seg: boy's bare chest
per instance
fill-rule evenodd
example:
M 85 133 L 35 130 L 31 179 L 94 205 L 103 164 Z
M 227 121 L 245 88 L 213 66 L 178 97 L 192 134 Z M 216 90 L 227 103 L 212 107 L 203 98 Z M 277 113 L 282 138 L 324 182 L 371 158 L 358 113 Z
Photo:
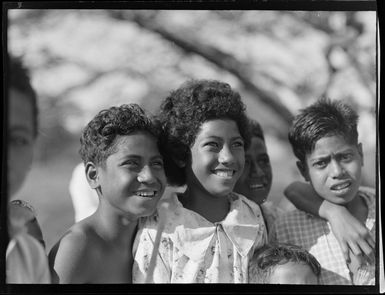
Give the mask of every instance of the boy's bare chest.
M 106 249 L 103 251 L 99 251 L 97 259 L 93 262 L 94 268 L 92 274 L 92 282 L 105 283 L 132 283 L 132 274 L 133 258 L 128 248 L 126 251 L 119 251 L 112 249 Z

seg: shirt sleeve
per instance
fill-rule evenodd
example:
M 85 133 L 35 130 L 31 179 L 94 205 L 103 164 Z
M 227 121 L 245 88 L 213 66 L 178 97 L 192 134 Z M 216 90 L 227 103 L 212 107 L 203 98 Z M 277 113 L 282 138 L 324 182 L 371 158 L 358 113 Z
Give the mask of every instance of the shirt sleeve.
M 40 284 L 51 283 L 51 279 L 47 256 L 41 244 L 31 236 L 23 233 L 11 240 L 6 253 L 6 264 L 7 278 L 6 276 L 7 283 L 28 284 Z
M 289 235 L 288 230 L 286 224 L 288 222 L 285 218 L 285 216 L 280 216 L 275 219 L 275 220 L 268 234 L 269 234 L 269 243 L 288 243 L 289 241 Z

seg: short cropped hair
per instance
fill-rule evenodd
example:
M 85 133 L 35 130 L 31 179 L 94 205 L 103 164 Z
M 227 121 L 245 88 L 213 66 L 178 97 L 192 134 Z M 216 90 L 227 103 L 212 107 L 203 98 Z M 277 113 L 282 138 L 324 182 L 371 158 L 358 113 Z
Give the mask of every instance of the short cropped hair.
M 229 84 L 214 80 L 190 80 L 183 84 L 176 90 L 171 92 L 169 96 L 162 102 L 160 109 L 159 117 L 166 135 L 163 139 L 168 156 L 173 158 L 165 163 L 165 169 L 170 172 L 169 184 L 178 186 L 186 184 L 185 169 L 178 166 L 174 161 L 186 163 L 190 156 L 190 149 L 194 143 L 201 126 L 206 121 L 218 119 L 229 119 L 235 121 L 238 127 L 240 134 L 244 141 L 246 150 L 250 143 L 250 136 L 249 123 L 245 111 L 245 107 L 238 92 L 234 91 Z
M 81 157 L 84 163 L 92 162 L 96 165 L 103 166 L 107 158 L 116 151 L 116 137 L 124 135 L 128 135 L 136 131 L 145 131 L 151 134 L 157 139 L 159 139 L 161 132 L 160 125 L 137 104 L 124 104 L 120 106 L 116 106 L 100 111 L 86 126 L 83 131 L 80 139 L 81 147 L 79 151 Z
M 261 126 L 257 121 L 250 119 L 250 126 L 251 136 L 253 137 L 257 137 L 265 141 L 264 134 L 264 133 Z
M 299 114 L 294 119 L 291 127 L 289 131 L 288 137 L 295 155 L 301 162 L 305 163 L 306 154 L 311 153 L 313 150 L 317 141 L 322 138 L 336 135 L 341 136 L 348 142 L 352 144 L 358 144 L 358 133 L 357 129 L 358 115 L 352 108 L 340 101 L 334 100 L 333 101 L 327 98 L 322 98 L 308 107 L 301 110 Z
M 31 84 L 30 78 L 28 70 L 24 66 L 20 58 L 15 57 L 11 56 L 8 56 L 9 66 L 9 90 L 12 88 L 17 91 L 23 94 L 29 101 L 31 103 L 33 115 L 33 128 L 34 136 L 36 139 L 38 132 L 38 112 L 37 97 L 36 93 Z
M 272 274 L 277 266 L 285 264 L 289 262 L 300 263 L 304 263 L 308 265 L 316 276 L 318 279 L 321 273 L 321 268 L 320 264 L 315 257 L 306 250 L 301 247 L 294 245 L 281 243 L 272 245 L 267 244 L 255 252 L 249 263 L 249 282 L 254 283 L 269 283 Z

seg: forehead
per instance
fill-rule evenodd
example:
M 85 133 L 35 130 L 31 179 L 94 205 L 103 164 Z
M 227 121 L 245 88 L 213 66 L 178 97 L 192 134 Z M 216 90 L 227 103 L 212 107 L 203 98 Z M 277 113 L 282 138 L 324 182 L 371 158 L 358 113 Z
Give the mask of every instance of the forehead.
M 116 150 L 115 154 L 133 154 L 141 156 L 153 156 L 159 154 L 157 143 L 157 138 L 151 134 L 145 131 L 136 131 L 127 135 L 119 135 L 115 140 L 115 150 Z
M 357 145 L 348 142 L 343 136 L 338 135 L 334 135 L 332 136 L 324 137 L 320 139 L 316 142 L 312 151 L 310 154 L 311 157 L 320 156 L 324 156 L 336 153 L 343 152 L 350 149 L 356 150 L 357 149 Z
M 247 151 L 248 154 L 254 153 L 258 153 L 258 154 L 262 153 L 266 153 L 267 152 L 265 143 L 261 138 L 253 136 L 251 140 L 251 143 Z
M 219 137 L 224 138 L 231 137 L 240 136 L 240 133 L 237 125 L 235 121 L 228 119 L 217 119 L 213 120 L 210 120 L 206 121 L 201 125 L 199 130 L 197 134 L 197 138 L 214 137 Z
M 281 265 L 279 265 L 276 267 L 271 276 L 271 282 L 291 283 L 295 282 L 306 281 L 306 279 L 313 278 L 313 276 L 316 280 L 316 276 L 309 265 L 303 262 L 291 262 L 291 261 Z

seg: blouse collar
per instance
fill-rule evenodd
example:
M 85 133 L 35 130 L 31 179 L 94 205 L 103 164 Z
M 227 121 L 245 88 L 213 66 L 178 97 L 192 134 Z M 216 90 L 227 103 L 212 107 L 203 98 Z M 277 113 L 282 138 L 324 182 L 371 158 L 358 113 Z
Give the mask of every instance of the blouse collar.
M 212 240 L 216 235 L 217 231 L 219 232 L 223 230 L 225 235 L 229 238 L 239 254 L 243 257 L 247 256 L 254 244 L 258 236 L 265 232 L 263 218 L 258 206 L 244 197 L 235 193 L 229 194 L 230 210 L 225 219 L 220 222 L 212 223 L 197 213 L 188 209 L 184 208 L 178 199 L 176 194 L 172 196 L 175 205 L 169 217 L 174 225 L 176 224 L 174 240 L 176 247 L 192 260 L 198 261 L 203 260 Z

